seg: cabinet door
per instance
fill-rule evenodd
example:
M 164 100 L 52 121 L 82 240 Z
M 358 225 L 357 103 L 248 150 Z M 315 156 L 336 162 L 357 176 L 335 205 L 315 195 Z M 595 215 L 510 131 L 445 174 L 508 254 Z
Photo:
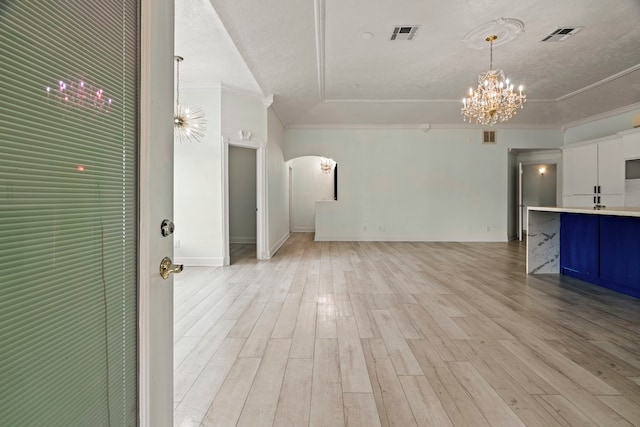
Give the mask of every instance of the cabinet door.
M 636 129 L 633 133 L 630 133 L 623 135 L 623 157 L 626 159 L 635 159 L 640 158 L 640 129 Z
M 583 277 L 588 277 L 597 278 L 599 275 L 599 215 L 561 213 L 560 241 L 560 269 L 561 273 L 566 274 L 576 273 Z
M 601 269 L 600 274 L 602 279 L 633 289 L 640 289 L 640 246 L 640 218 L 628 217 L 602 216 L 600 224 L 600 261 Z
M 598 183 L 601 194 L 623 194 L 625 178 L 624 173 L 625 170 L 622 139 L 615 139 L 615 140 L 598 143 Z
M 565 195 L 571 195 L 580 194 L 585 195 L 594 193 L 594 187 L 597 183 L 598 148 L 596 144 L 592 144 L 578 147 L 566 148 L 563 152 L 563 171 L 564 177 L 563 181 L 564 187 L 563 191 Z

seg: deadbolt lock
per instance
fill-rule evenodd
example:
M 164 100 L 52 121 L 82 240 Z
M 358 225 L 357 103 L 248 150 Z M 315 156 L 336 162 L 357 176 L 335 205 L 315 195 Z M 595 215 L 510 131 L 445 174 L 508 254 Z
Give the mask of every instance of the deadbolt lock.
M 164 219 L 161 224 L 161 233 L 163 237 L 166 237 L 174 233 L 175 228 L 174 223 L 168 219 Z

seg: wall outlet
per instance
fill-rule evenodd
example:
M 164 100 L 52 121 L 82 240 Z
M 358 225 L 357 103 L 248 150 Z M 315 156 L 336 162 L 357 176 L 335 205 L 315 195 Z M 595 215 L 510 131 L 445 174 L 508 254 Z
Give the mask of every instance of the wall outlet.
M 491 228 L 488 224 L 486 227 L 486 231 L 489 232 L 491 231 Z
M 379 229 L 379 231 L 383 231 L 384 233 L 385 229 L 385 226 L 380 226 Z
M 180 240 L 176 240 L 178 239 L 174 240 L 174 248 L 180 248 Z
M 367 226 L 366 225 L 362 227 L 363 232 L 364 231 L 367 231 Z

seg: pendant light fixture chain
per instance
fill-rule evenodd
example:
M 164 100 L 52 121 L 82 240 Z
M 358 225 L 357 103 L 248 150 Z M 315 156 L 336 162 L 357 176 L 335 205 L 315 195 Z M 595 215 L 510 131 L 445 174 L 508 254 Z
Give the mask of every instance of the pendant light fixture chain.
M 174 132 L 174 138 L 181 142 L 197 142 L 203 137 L 206 129 L 206 122 L 204 114 L 201 109 L 193 109 L 185 107 L 180 104 L 180 63 L 184 58 L 180 56 L 173 56 L 176 63 L 176 103 L 173 120 Z
M 180 56 L 174 56 L 174 58 L 176 62 L 176 77 L 177 81 L 176 88 L 176 111 L 178 110 L 180 99 L 180 62 L 182 62 L 184 58 Z

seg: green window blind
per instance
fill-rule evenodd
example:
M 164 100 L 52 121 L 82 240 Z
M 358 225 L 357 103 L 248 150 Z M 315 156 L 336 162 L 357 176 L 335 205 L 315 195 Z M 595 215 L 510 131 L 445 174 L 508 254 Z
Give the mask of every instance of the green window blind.
M 138 2 L 134 0 L 95 0 L 90 2 L 69 0 L 1 0 L 0 5 L 0 213 L 0 426 L 128 426 L 137 424 L 137 182 Z

